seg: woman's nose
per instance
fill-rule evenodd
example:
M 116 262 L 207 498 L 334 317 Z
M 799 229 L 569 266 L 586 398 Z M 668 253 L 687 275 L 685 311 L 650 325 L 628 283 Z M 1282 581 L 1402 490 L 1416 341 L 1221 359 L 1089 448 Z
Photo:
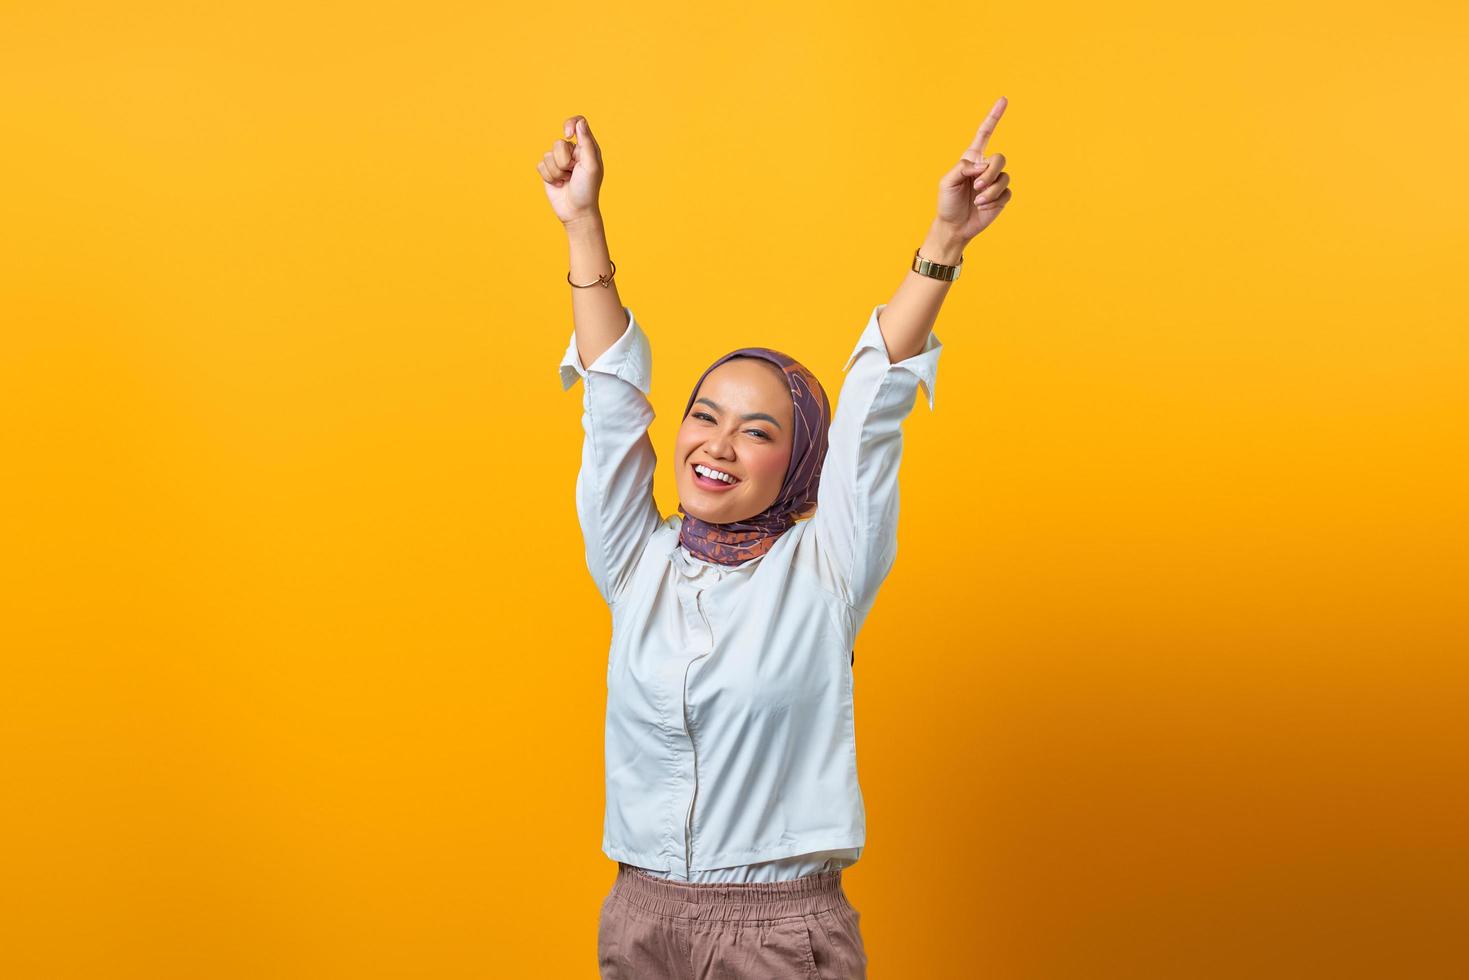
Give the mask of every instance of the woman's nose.
M 729 439 L 722 435 L 709 438 L 705 445 L 706 451 L 712 456 L 719 458 L 728 458 L 728 456 L 731 444 Z

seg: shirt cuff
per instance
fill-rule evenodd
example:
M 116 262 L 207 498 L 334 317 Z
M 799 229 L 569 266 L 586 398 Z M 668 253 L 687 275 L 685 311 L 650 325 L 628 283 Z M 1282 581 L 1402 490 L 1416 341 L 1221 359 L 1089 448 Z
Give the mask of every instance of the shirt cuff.
M 935 332 L 931 330 L 921 351 L 917 354 L 897 362 L 890 362 L 886 344 L 882 336 L 878 316 L 888 304 L 884 303 L 874 307 L 867 325 L 850 357 L 842 369 L 845 374 L 864 348 L 873 348 L 879 352 L 890 368 L 903 368 L 914 374 L 925 390 L 930 410 L 934 408 L 934 389 L 938 360 L 942 350 L 942 345 Z
M 627 319 L 627 325 L 620 337 L 589 366 L 583 367 L 574 331 L 559 367 L 563 390 L 569 389 L 580 378 L 585 378 L 589 370 L 614 375 L 630 383 L 646 396 L 650 392 L 651 370 L 651 350 L 649 342 L 629 307 L 623 306 Z

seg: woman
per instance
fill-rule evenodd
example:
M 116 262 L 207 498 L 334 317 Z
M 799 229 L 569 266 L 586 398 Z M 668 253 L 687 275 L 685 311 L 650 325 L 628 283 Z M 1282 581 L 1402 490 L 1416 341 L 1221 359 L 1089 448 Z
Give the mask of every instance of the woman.
M 647 337 L 617 292 L 599 205 L 604 158 L 584 116 L 572 116 L 537 170 L 569 238 L 574 332 L 560 367 L 564 388 L 583 380 L 583 452 L 576 497 L 588 568 L 613 617 L 607 683 L 605 853 L 620 864 L 599 918 L 599 963 L 602 978 L 863 978 L 867 960 L 855 911 L 841 887 L 842 870 L 857 861 L 865 841 L 864 807 L 856 772 L 852 698 L 853 642 L 895 557 L 901 429 L 922 383 L 931 407 L 940 343 L 931 330 L 967 243 L 994 220 L 1011 198 L 1004 157 L 983 150 L 1007 103 L 1002 97 L 985 118 L 974 141 L 940 182 L 937 214 L 907 276 L 888 304 L 876 305 L 850 359 L 835 416 L 816 376 L 788 355 L 763 347 L 740 348 L 715 361 L 693 385 L 673 450 L 680 513 L 663 518 L 651 494 L 656 455 L 648 436 L 651 356 Z

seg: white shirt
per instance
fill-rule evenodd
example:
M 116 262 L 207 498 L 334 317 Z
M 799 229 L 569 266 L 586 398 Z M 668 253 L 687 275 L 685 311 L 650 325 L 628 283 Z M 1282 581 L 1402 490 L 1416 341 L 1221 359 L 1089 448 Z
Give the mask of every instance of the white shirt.
M 697 881 L 779 880 L 856 861 L 865 843 L 865 812 L 856 768 L 852 662 L 855 639 L 896 556 L 902 431 L 921 382 L 931 409 L 940 342 L 932 332 L 919 355 L 891 364 L 877 323 L 884 304 L 875 307 L 848 362 L 833 418 L 814 516 L 790 527 L 766 554 L 733 567 L 698 560 L 678 543 L 682 514 L 663 518 L 651 494 L 656 454 L 646 431 L 655 414 L 649 402 L 652 350 L 630 308 L 625 333 L 589 367 L 582 367 L 574 332 L 560 367 L 564 390 L 583 379 L 583 448 L 575 496 L 588 569 L 613 618 L 606 681 L 604 854 L 668 877 Z

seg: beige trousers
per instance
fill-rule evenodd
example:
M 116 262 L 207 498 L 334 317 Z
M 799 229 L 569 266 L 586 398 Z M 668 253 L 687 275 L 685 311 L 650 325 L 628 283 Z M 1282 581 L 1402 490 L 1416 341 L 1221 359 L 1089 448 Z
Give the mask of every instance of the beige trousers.
M 859 928 L 860 913 L 850 904 L 842 887 L 840 870 L 812 874 L 790 881 L 718 884 L 690 883 L 653 877 L 620 863 L 614 884 L 602 907 L 597 937 L 601 980 L 865 980 L 867 959 Z

